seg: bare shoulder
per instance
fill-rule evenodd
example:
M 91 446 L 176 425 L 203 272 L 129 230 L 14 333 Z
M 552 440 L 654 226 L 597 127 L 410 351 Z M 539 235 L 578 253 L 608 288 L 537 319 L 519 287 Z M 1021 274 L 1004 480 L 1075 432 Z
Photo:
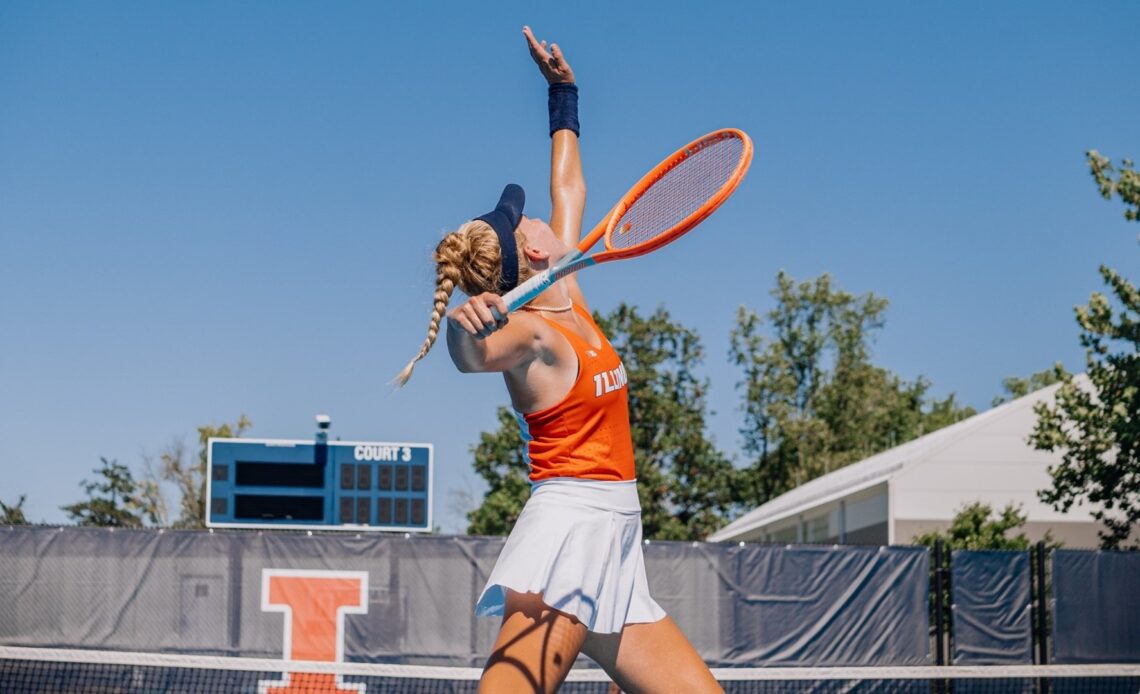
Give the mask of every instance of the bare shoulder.
M 500 371 L 523 372 L 528 371 L 534 363 L 549 364 L 558 360 L 561 344 L 567 342 L 556 328 L 547 321 L 532 313 L 520 310 L 511 314 L 505 326 L 487 339 L 487 342 L 498 341 L 503 351 L 514 354 L 513 358 L 500 362 L 505 368 L 495 369 Z
M 547 408 L 562 399 L 572 386 L 578 371 L 577 355 L 569 339 L 549 321 L 525 311 L 521 311 L 517 314 L 523 326 L 518 329 L 528 330 L 533 340 L 533 350 L 531 359 L 518 362 L 514 368 L 505 370 L 504 375 L 514 408 L 521 412 L 531 412 Z M 516 321 L 513 314 L 511 320 Z
M 576 356 L 573 348 L 566 336 L 549 321 L 538 314 L 522 310 L 511 315 L 510 323 L 515 324 L 515 330 L 530 341 L 530 358 L 524 362 L 520 361 L 511 371 L 514 378 L 524 380 L 534 378 L 537 374 L 550 369 L 557 371 L 565 369 L 569 364 L 573 364 L 576 370 Z

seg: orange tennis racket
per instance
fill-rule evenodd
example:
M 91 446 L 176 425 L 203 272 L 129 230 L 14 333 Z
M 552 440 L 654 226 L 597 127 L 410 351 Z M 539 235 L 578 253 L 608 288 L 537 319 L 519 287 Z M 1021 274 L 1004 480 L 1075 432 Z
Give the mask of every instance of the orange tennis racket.
M 583 268 L 601 263 L 644 255 L 671 242 L 695 227 L 719 207 L 736 189 L 750 166 L 753 150 L 751 139 L 742 130 L 722 129 L 701 137 L 678 150 L 653 169 L 624 195 L 605 218 L 579 242 L 578 246 L 552 266 L 503 296 L 511 312 L 530 301 L 556 281 Z M 604 250 L 587 256 L 586 252 L 604 236 Z

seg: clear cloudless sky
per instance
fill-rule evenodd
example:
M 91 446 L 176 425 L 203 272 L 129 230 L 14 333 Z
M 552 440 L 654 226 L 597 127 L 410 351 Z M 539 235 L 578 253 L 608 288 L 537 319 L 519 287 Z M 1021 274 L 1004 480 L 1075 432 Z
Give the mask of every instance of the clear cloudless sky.
M 251 437 L 310 438 L 318 411 L 332 415 L 332 433 L 347 440 L 432 442 L 436 447 L 435 520 L 446 532 L 462 531 L 466 507 L 484 491 L 470 468 L 469 449 L 507 399 L 498 375 L 458 375 L 440 343 L 401 392 L 387 385 L 424 339 L 434 281 L 430 252 L 445 231 L 491 207 L 505 182 L 518 182 L 529 190 L 528 212 L 549 214 L 545 89 L 520 36 L 523 23 L 563 46 L 581 85 L 582 152 L 590 191 L 585 223 L 590 227 L 647 168 L 689 139 L 720 126 L 747 129 L 758 147 L 752 170 L 737 194 L 698 231 L 650 258 L 588 270 L 581 279 L 594 307 L 606 312 L 624 299 L 649 311 L 660 304 L 704 338 L 714 439 L 740 461 L 738 374 L 726 357 L 737 306 L 767 311 L 775 275 L 782 268 L 800 280 L 830 272 L 841 289 L 884 296 L 891 304 L 872 355 L 877 363 L 983 411 L 1009 375 L 1027 375 L 1060 360 L 1072 371 L 1084 367 L 1071 308 L 1102 287 L 1096 267 L 1105 262 L 1140 280 L 1137 227 L 1123 221 L 1121 203 L 1100 200 L 1082 157 L 1086 149 L 1140 158 L 1140 54 L 1136 50 L 1140 4 L 1133 2 L 738 2 L 337 2 L 0 2 L 0 500 L 13 504 L 22 493 L 32 521 L 65 522 L 60 505 L 76 501 L 102 455 L 135 467 L 177 438 L 195 445 L 195 426 L 251 417 Z

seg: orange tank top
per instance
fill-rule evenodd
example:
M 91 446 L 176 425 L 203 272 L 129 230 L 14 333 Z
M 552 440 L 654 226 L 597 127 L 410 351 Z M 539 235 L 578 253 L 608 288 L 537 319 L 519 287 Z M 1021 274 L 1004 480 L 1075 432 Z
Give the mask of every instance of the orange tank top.
M 585 310 L 575 304 L 574 309 L 600 338 L 600 347 L 594 348 L 575 333 L 554 321 L 544 318 L 567 338 L 578 359 L 578 374 L 570 390 L 560 402 L 548 408 L 527 414 L 516 412 L 530 459 L 530 480 L 534 482 L 557 477 L 572 477 L 597 480 L 626 481 L 635 479 L 634 457 L 629 417 L 626 373 L 620 357 Z

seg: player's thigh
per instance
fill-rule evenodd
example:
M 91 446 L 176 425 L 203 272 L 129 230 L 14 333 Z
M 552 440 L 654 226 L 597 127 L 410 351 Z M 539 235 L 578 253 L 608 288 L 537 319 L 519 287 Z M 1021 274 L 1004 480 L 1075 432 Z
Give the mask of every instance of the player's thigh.
M 553 609 L 543 603 L 541 595 L 519 593 L 507 590 L 503 622 L 480 682 L 479 692 L 553 692 L 561 684 L 576 658 L 587 633 L 585 625 L 571 616 Z
M 611 635 L 589 634 L 581 650 L 601 665 L 623 691 L 632 694 L 642 693 L 677 692 L 694 693 L 723 691 L 704 662 L 673 620 L 669 616 L 657 622 L 640 624 L 627 624 L 621 633 Z

